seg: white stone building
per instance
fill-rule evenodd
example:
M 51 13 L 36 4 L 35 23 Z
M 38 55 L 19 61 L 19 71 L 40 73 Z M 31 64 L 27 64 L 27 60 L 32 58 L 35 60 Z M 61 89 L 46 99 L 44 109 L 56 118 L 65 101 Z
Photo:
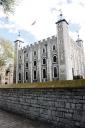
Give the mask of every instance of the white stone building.
M 45 39 L 42 40 L 37 42 L 32 45 L 21 48 L 21 44 L 24 42 L 19 39 L 15 41 L 15 55 L 14 74 L 14 82 L 18 83 L 19 82 L 39 82 L 57 80 L 71 80 L 77 77 L 81 77 L 81 75 L 84 79 L 84 56 L 83 45 L 83 41 L 78 37 L 79 38 L 75 41 L 69 36 L 68 23 L 65 19 L 60 19 L 60 20 L 56 22 L 56 24 L 57 36 L 53 36 L 49 38 Z

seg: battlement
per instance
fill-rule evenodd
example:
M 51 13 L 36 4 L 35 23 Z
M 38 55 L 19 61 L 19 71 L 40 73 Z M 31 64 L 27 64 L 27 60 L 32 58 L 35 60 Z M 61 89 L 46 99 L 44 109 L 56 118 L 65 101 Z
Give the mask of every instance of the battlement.
M 34 44 L 27 45 L 20 49 L 23 50 L 21 49 L 25 50 L 29 48 L 29 49 L 32 48 L 33 48 L 37 46 L 38 47 L 40 45 L 50 41 L 51 40 L 53 40 L 57 38 L 55 35 L 52 36 L 45 39 L 39 40 L 38 42 L 34 42 Z

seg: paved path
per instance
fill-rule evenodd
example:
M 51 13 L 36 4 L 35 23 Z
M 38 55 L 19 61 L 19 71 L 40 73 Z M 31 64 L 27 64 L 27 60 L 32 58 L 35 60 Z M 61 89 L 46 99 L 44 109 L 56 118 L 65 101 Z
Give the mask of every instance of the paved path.
M 43 123 L 30 120 L 19 116 L 14 114 L 8 113 L 4 111 L 0 110 L 0 128 L 53 128 L 53 127 L 47 124 L 43 124 Z

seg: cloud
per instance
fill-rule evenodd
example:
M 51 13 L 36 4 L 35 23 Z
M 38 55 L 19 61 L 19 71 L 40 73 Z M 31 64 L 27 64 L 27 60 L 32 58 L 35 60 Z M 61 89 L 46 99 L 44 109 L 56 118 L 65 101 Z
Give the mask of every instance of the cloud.
M 85 30 L 85 14 L 84 16 L 85 8 L 85 0 L 22 0 L 19 5 L 19 6 L 16 7 L 14 15 L 10 15 L 9 17 L 9 21 L 14 23 L 10 24 L 7 24 L 3 25 L 2 23 L 3 27 L 4 27 L 8 29 L 9 27 L 9 32 L 16 33 L 20 30 L 23 30 L 28 32 L 35 36 L 37 40 L 48 37 L 52 35 L 56 35 L 56 27 L 55 22 L 58 20 L 59 16 L 59 9 L 62 9 L 63 14 L 67 21 L 72 24 L 79 25 L 79 28 L 78 28 L 80 36 L 84 41 L 85 42 L 84 34 Z M 75 40 L 77 38 L 77 34 L 74 25 L 72 29 L 70 29 L 70 35 L 74 38 L 75 36 Z M 36 22 L 33 26 L 32 24 L 36 19 Z M 0 13 L 0 17 L 5 15 L 3 14 L 3 12 L 1 15 Z M 1 24 L 0 22 L 0 26 L 1 28 Z M 71 30 L 74 29 L 74 31 Z
M 3 29 L 7 29 L 9 33 L 17 33 L 18 31 L 18 26 L 15 24 L 11 24 L 5 23 L 5 22 L 0 20 L 0 28 Z
M 54 31 L 54 26 L 56 25 L 54 25 L 56 20 L 52 21 L 53 17 L 50 11 L 51 5 L 53 3 L 52 0 L 51 1 L 51 2 L 43 0 L 44 1 L 40 0 L 42 1 L 38 0 L 34 1 L 35 0 L 30 1 L 25 0 L 23 1 L 22 2 L 18 8 L 16 8 L 16 11 L 14 16 L 11 15 L 10 17 L 10 21 L 14 21 L 19 27 L 20 28 L 24 30 L 29 32 L 29 31 L 35 35 L 38 39 L 43 38 L 49 35 L 53 35 L 55 30 Z M 37 21 L 35 25 L 32 26 L 31 23 L 32 25 L 33 21 L 35 21 L 36 18 L 36 22 Z

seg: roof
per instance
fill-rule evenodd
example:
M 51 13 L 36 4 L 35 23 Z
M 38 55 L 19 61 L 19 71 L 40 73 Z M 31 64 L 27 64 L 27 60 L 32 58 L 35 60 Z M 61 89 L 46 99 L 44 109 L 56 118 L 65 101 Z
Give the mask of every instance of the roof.
M 20 37 L 18 37 L 14 42 L 20 41 L 20 42 L 24 43 L 24 39 Z
M 55 23 L 57 24 L 64 21 L 65 22 L 69 25 L 67 21 L 64 19 L 61 19 Z

